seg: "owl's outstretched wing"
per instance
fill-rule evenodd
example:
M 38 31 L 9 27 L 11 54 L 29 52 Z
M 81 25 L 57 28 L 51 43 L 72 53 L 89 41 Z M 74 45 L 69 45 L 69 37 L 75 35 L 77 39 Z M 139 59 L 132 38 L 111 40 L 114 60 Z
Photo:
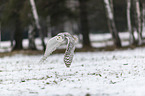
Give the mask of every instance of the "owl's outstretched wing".
M 43 63 L 52 52 L 56 50 L 56 48 L 60 46 L 63 42 L 63 39 L 61 37 L 57 36 L 56 36 L 52 38 L 47 42 L 46 49 L 44 55 L 39 62 L 39 63 Z
M 75 39 L 70 35 L 71 36 L 66 36 L 67 42 L 67 46 L 64 57 L 64 61 L 66 66 L 69 67 L 70 67 L 71 64 L 73 59 L 75 47 Z

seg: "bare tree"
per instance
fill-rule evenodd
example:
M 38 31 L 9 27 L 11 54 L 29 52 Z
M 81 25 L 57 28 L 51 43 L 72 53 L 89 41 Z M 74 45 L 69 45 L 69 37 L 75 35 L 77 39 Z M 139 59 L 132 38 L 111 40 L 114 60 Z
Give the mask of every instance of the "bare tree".
M 52 35 L 51 31 L 52 33 L 51 28 L 51 20 L 50 16 L 47 16 L 47 27 L 48 25 L 47 30 L 48 34 L 47 32 L 48 36 L 49 37 L 50 37 L 51 39 Z
M 141 16 L 140 5 L 139 0 L 135 0 L 134 3 L 135 3 L 136 11 L 136 26 L 138 34 L 138 44 L 141 45 L 142 43 L 142 38 L 141 25 Z
M 13 50 L 19 50 L 23 49 L 22 42 L 23 37 L 22 34 L 22 30 L 20 20 L 16 19 L 15 30 L 14 34 L 15 46 L 14 45 Z
M 104 0 L 106 12 L 108 20 L 108 25 L 110 33 L 111 32 L 114 43 L 116 47 L 121 47 L 121 41 L 118 33 L 115 25 L 113 13 L 113 1 L 111 0 Z
M 145 25 L 144 22 L 145 24 L 145 0 L 140 0 L 141 10 L 141 32 L 143 32 L 143 29 Z M 143 37 L 142 38 L 143 40 Z
M 15 44 L 12 48 L 12 50 L 22 50 L 23 48 L 22 43 L 23 37 L 22 35 L 23 31 L 22 27 L 22 23 L 20 19 L 20 14 L 22 7 L 23 9 L 24 0 L 18 1 L 20 0 L 11 0 L 7 2 L 5 6 L 6 9 L 3 9 L 6 11 L 3 11 L 3 25 L 6 26 L 4 25 L 9 24 L 11 28 L 12 27 L 13 27 L 11 31 L 11 33 L 14 32 L 13 34 L 14 38 L 13 38 L 15 42 Z
M 29 25 L 28 37 L 29 39 L 29 49 L 34 50 L 36 50 L 35 39 L 34 35 L 35 37 L 34 27 L 31 25 Z
M 89 36 L 89 28 L 88 21 L 88 17 L 87 8 L 86 10 L 87 6 L 86 3 L 87 5 L 87 0 L 79 0 L 79 2 L 80 6 L 79 4 L 80 12 L 80 23 L 81 31 L 83 38 L 83 46 L 84 48 L 91 47 L 90 39 Z
M 10 37 L 11 45 L 12 49 L 14 45 L 14 44 L 13 40 L 14 42 L 14 29 L 12 29 L 11 32 L 10 36 L 11 35 Z
M 30 0 L 31 8 L 32 6 L 32 11 L 35 21 L 36 26 L 39 32 L 40 37 L 42 42 L 43 48 L 44 51 L 46 47 L 44 40 L 44 37 L 43 36 L 41 27 L 39 21 L 39 19 L 36 7 L 35 2 L 34 0 Z
M 128 30 L 130 34 L 130 37 L 129 42 L 130 40 L 130 45 L 136 44 L 135 43 L 134 31 L 132 30 L 131 17 L 131 11 L 130 13 L 131 9 L 131 0 L 127 0 L 127 18 Z
M 1 36 L 2 38 L 1 33 L 1 21 L 0 24 L 0 48 L 1 46 Z

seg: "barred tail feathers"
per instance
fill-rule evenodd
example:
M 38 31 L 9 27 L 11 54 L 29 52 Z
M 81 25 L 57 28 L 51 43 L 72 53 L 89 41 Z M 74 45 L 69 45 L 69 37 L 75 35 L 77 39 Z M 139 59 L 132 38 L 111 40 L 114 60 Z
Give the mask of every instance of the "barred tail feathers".
M 67 41 L 68 41 L 67 47 L 65 52 L 64 59 L 65 65 L 68 67 L 70 67 L 71 64 L 73 59 L 74 54 L 75 46 L 74 47 L 75 43 L 74 40 L 71 38 L 67 37 Z

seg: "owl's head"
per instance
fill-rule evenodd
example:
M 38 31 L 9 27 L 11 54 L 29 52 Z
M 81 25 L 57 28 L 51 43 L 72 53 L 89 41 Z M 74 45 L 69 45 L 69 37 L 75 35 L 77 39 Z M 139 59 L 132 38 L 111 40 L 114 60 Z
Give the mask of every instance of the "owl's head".
M 60 33 L 55 37 L 57 37 L 57 41 L 60 42 L 64 41 L 66 37 L 66 34 L 64 33 Z

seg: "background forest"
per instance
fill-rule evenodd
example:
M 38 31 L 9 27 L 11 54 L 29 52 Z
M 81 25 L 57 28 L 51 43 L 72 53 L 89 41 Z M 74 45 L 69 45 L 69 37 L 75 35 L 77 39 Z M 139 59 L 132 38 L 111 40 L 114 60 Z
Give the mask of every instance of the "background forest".
M 119 32 L 124 32 L 128 31 L 130 35 L 129 39 L 131 47 L 132 46 L 142 45 L 144 44 L 143 39 L 143 34 L 145 7 L 145 1 L 143 0 L 34 0 L 1 0 L 0 5 L 0 20 L 1 40 L 11 40 L 11 45 L 14 51 L 15 50 L 19 50 L 23 49 L 22 42 L 24 38 L 28 38 L 29 40 L 29 49 L 36 49 L 35 42 L 34 42 L 36 37 L 40 37 L 42 44 L 44 50 L 45 48 L 45 43 L 44 38 L 47 37 L 51 37 L 56 35 L 57 33 L 62 32 L 70 32 L 71 34 L 75 34 L 79 36 L 79 37 L 82 36 L 82 39 L 80 38 L 81 43 L 83 44 L 83 48 L 91 48 L 91 44 L 89 34 L 91 33 L 95 34 L 100 33 L 106 33 L 110 32 L 111 36 L 112 34 L 112 39 L 116 47 L 122 47 L 121 42 L 119 34 Z M 136 39 L 134 35 L 135 31 L 137 33 L 137 37 Z

